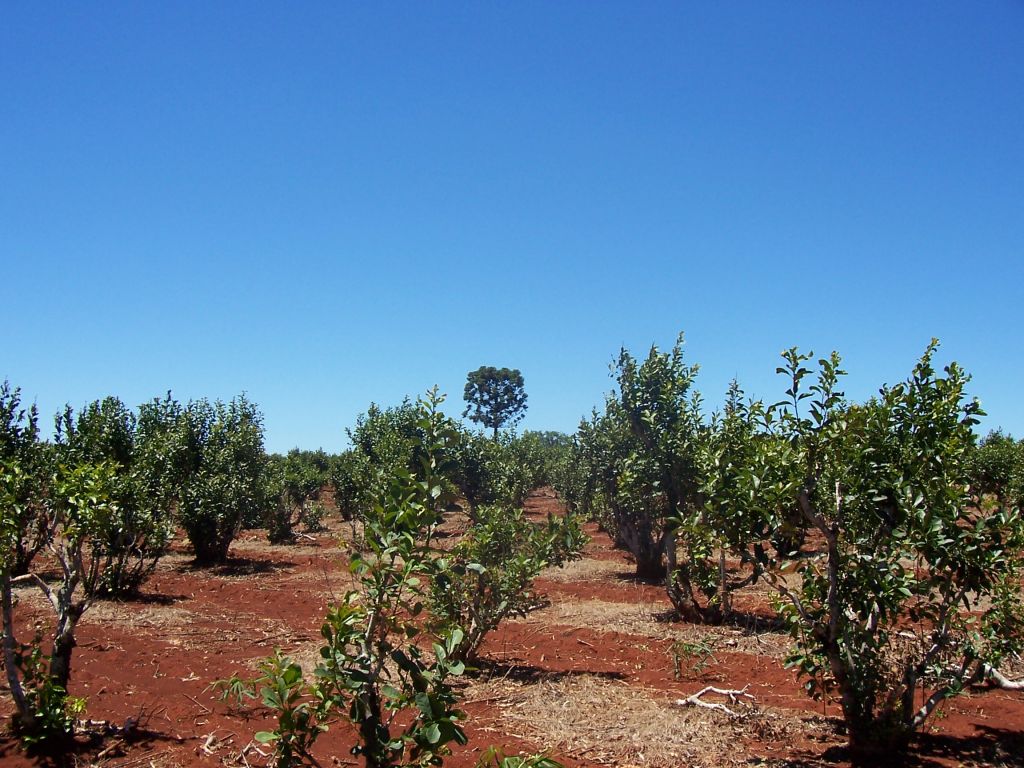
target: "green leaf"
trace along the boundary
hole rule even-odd
[[[430,744],[437,744],[440,739],[441,735],[440,729],[436,723],[429,723],[423,730],[423,735]]]
[[[425,692],[418,692],[415,696],[415,702],[417,707],[425,718],[434,718],[434,713],[432,703],[429,694]]]

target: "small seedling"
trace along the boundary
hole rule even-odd
[[[719,663],[714,654],[714,646],[706,641],[698,641],[688,642],[678,638],[669,648],[673,661],[674,679],[681,679],[683,660],[685,659],[689,668],[695,673],[700,675],[712,662]]]

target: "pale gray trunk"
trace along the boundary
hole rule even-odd
[[[4,573],[0,582],[0,587],[2,606],[3,632],[3,657],[7,680],[16,711],[15,718],[20,725],[28,726],[34,718],[29,710],[27,699],[19,677],[16,656],[17,641],[14,635],[12,589],[11,579],[9,573]]]

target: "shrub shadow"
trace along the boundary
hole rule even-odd
[[[617,581],[649,586],[657,586],[661,587],[665,585],[665,580],[664,576],[648,577],[638,575],[633,571],[622,571],[612,574]]]
[[[105,603],[114,604],[128,604],[147,605],[170,606],[182,601],[187,600],[189,596],[178,594],[170,594],[138,592],[124,595],[117,595],[101,596],[100,600]]]
[[[725,626],[740,629],[747,636],[769,633],[785,633],[785,626],[778,617],[765,615],[757,612],[741,610],[735,610],[719,624],[709,624],[705,626]],[[669,610],[653,613],[652,618],[657,623],[664,624],[687,623],[673,608]]]
[[[1024,766],[1024,732],[1005,728],[977,725],[977,733],[972,736],[953,736],[946,734],[918,733],[906,752],[897,752],[861,754],[853,751],[844,745],[833,745],[818,754],[804,752],[795,754],[780,764],[794,768],[817,768],[832,764],[845,764],[861,768],[947,768],[952,765]],[[845,737],[845,727],[842,720],[830,718],[835,734],[841,738]],[[764,764],[758,757],[746,761],[751,764]]]
[[[565,670],[559,671],[547,669],[528,663],[517,663],[513,660],[498,661],[486,659],[478,661],[472,669],[466,669],[469,675],[478,677],[484,681],[489,681],[493,679],[506,679],[525,684],[530,684],[544,682],[555,682],[569,678],[586,676],[618,681],[625,680],[626,676],[618,672],[579,670]]]
[[[272,573],[297,567],[295,562],[284,560],[267,560],[242,557],[230,557],[223,563],[211,565],[201,564],[194,561],[178,566],[175,571],[182,574],[192,574],[200,572],[229,577],[234,576],[248,576]]]
[[[69,738],[23,750],[17,739],[8,733],[0,736],[0,764],[19,755],[41,768],[79,768],[83,765],[103,764],[107,761],[131,756],[132,749],[148,747],[154,757],[160,753],[162,744],[181,744],[183,739],[137,725],[127,733],[121,732],[113,734],[108,730],[95,729]]]
[[[946,734],[920,733],[914,739],[908,765],[927,766],[949,765],[951,761],[960,764],[977,764],[1011,766],[1024,766],[1024,731],[979,724],[975,726],[977,733],[971,736],[953,736]]]

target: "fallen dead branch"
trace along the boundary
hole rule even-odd
[[[223,747],[229,746],[236,735],[233,731],[228,733],[223,737],[218,737],[217,734],[220,729],[216,729],[205,736],[205,741],[198,749],[210,757]]]
[[[1024,690],[1024,680],[1012,680],[1003,675],[1000,671],[986,664],[983,668],[984,679],[992,686],[1003,690],[1014,691],[1019,691]]]
[[[676,700],[676,704],[680,706],[694,706],[723,712],[733,718],[742,718],[746,713],[738,712],[719,702],[708,702],[701,699],[705,695],[710,693],[727,697],[733,706],[743,703],[743,699],[749,699],[752,703],[754,696],[746,692],[750,684],[741,689],[722,689],[712,686],[707,686],[701,690],[685,699]]]

